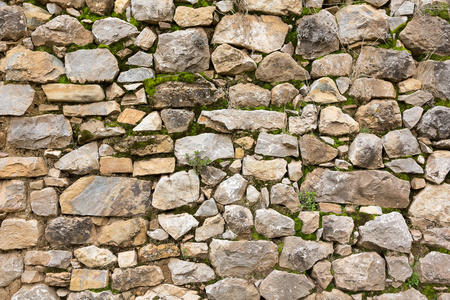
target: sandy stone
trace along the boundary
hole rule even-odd
[[[243,72],[252,71],[256,70],[257,66],[254,60],[249,57],[246,53],[238,49],[226,44],[222,44],[215,49],[211,56],[212,62],[217,73],[223,75],[235,75],[239,74]]]
[[[333,54],[327,55],[320,59],[315,60],[312,64],[311,77],[315,79],[326,76],[350,76],[352,69],[352,58],[350,54],[346,53],[342,53],[338,54]]]
[[[109,224],[101,227],[99,231],[97,240],[100,245],[106,245],[128,247],[134,246],[141,245],[145,243],[147,239],[146,233],[148,226],[148,221],[141,218],[136,218],[134,219],[113,221]]]
[[[402,125],[402,118],[400,109],[398,105],[397,101],[391,100],[371,100],[368,104],[358,107],[357,111],[355,115],[355,119],[359,124],[361,128],[367,128],[374,132],[383,132],[401,127]]]
[[[99,248],[95,246],[89,246],[87,247],[81,248],[74,250],[74,255],[77,259],[80,262],[84,265],[89,268],[102,268],[117,262],[117,258],[110,250],[106,249]]]
[[[22,249],[36,246],[41,237],[43,233],[43,229],[37,220],[13,219],[7,219],[2,222],[0,229],[0,249],[3,250]]]
[[[132,172],[134,177],[141,176],[153,175],[173,173],[175,169],[175,158],[155,158],[150,160],[142,161],[134,161]]]
[[[246,83],[248,84],[238,84],[233,86],[229,88],[229,100],[232,108],[246,107],[250,107],[269,106],[271,99],[271,93],[270,91],[256,85]]]
[[[25,210],[27,197],[25,186],[25,182],[20,180],[9,180],[11,181],[4,180],[0,180],[0,213],[16,212]],[[31,201],[34,198],[30,195]]]
[[[86,85],[64,84],[54,84],[47,84],[42,86],[42,90],[43,89],[48,101],[53,102],[62,102],[79,103],[96,102],[101,101],[105,99],[105,94],[101,86],[97,85]]]
[[[365,102],[375,98],[379,98],[396,99],[396,92],[394,87],[392,83],[380,79],[370,78],[357,78],[353,83],[349,91],[349,95],[360,101]]]
[[[282,82],[292,80],[306,80],[310,79],[309,73],[298,64],[289,54],[280,52],[273,52],[264,58],[262,62],[259,64],[258,68],[255,73],[255,75],[258,80],[270,82]]]
[[[117,121],[123,123],[128,124],[135,125],[147,114],[144,112],[139,110],[127,108],[118,116]]]
[[[111,288],[120,291],[126,291],[133,288],[138,287],[144,287],[155,286],[159,284],[164,281],[164,276],[162,271],[160,267],[156,266],[141,266],[134,268],[123,269],[115,268],[112,276],[112,281]]]
[[[120,113],[121,111],[120,105],[114,101],[110,101],[106,102],[100,102],[82,105],[76,105],[66,106],[68,105],[63,106],[63,115],[70,117],[77,117],[100,116],[107,116]]]
[[[100,173],[103,175],[110,175],[114,173],[132,173],[133,171],[133,167],[132,160],[129,158],[104,157],[101,157],[100,160]]]
[[[359,132],[360,125],[352,118],[347,114],[343,113],[341,109],[337,107],[333,106],[329,106],[322,110],[320,114],[319,126],[319,130],[321,134],[334,136],[338,136],[350,134],[354,133]]]
[[[34,191],[30,193],[30,204],[33,212],[40,216],[54,216],[58,215],[59,209],[58,196],[54,188],[48,187],[38,191]]]
[[[106,270],[101,270],[79,269],[74,269],[72,272],[70,284],[70,291],[80,291],[88,289],[102,289],[108,287],[109,277],[109,272]]]
[[[144,263],[172,257],[176,257],[180,255],[180,251],[179,247],[175,244],[169,243],[171,244],[163,244],[159,245],[149,244],[139,249],[138,254],[139,262]]]
[[[252,176],[258,180],[273,181],[277,181],[281,180],[286,173],[286,169],[287,163],[284,159],[262,160],[257,160],[250,156],[246,156],[243,160],[243,165],[242,174],[245,176]]]
[[[450,193],[450,185],[444,183],[440,185],[432,185],[428,184],[425,188],[417,194],[409,209],[409,214],[413,225],[417,226],[421,228],[425,228],[431,225],[432,226],[446,227],[450,226],[450,220],[446,212],[449,207],[448,196]]]
[[[27,251],[24,257],[24,261],[25,265],[38,265],[47,267],[52,268],[56,268],[65,269],[69,267],[72,259],[72,252],[70,251],[57,250],[43,251]]]
[[[190,7],[182,6],[178,6],[175,12],[174,21],[181,27],[209,26],[213,23],[214,19],[213,15],[215,11],[216,7],[214,6],[201,7],[196,9]]]

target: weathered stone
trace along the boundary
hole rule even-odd
[[[450,263],[450,255],[438,252],[432,251],[424,257],[419,259],[419,264],[416,268],[416,271],[419,275],[420,282],[424,284],[439,284],[446,285],[450,284],[450,274],[448,270]]]
[[[229,100],[232,108],[246,107],[250,107],[269,106],[271,99],[271,92],[263,88],[253,84],[238,84],[229,88]]]
[[[361,128],[367,128],[374,132],[383,132],[401,127],[402,125],[402,118],[400,109],[397,102],[393,100],[372,100],[367,104],[359,107],[355,115],[355,119],[359,124]]]
[[[302,233],[307,234],[311,234],[315,232],[319,227],[320,219],[320,213],[316,211],[301,211],[298,216],[299,219],[302,223],[302,227],[301,229]]]
[[[399,95],[398,100],[398,101],[402,101],[406,103],[407,104],[415,106],[422,106],[427,103],[433,100],[434,99],[433,94],[420,90],[413,93],[414,94],[404,95]]]
[[[24,260],[25,265],[36,265],[43,266],[51,268],[56,268],[65,269],[69,267],[72,259],[72,251],[54,250],[49,251],[27,251],[25,255]]]
[[[389,277],[390,275],[395,280],[403,282],[405,281],[412,275],[413,271],[409,264],[408,258],[405,256],[384,256],[387,264]]]
[[[418,131],[420,136],[424,136],[429,138],[433,140],[444,139],[450,138],[450,108],[445,107],[441,106],[437,106],[424,113],[420,122],[418,126]]]
[[[220,300],[232,299],[237,300],[259,300],[260,296],[258,291],[253,284],[250,283],[246,280],[238,278],[232,278],[228,277],[217,282],[211,285],[207,285],[205,288],[205,291],[208,297],[208,298]]]
[[[217,188],[214,194],[214,199],[219,203],[223,205],[231,204],[242,200],[248,183],[240,174],[236,174],[221,183]]]
[[[273,52],[264,58],[262,62],[259,65],[255,73],[255,75],[258,80],[270,82],[282,82],[292,80],[306,80],[310,79],[309,73],[298,64],[289,54],[280,52]]]
[[[18,6],[11,6],[5,5],[0,7],[0,40],[11,40],[15,41],[26,35],[27,31],[27,23],[26,16],[22,8]]]
[[[134,68],[127,71],[121,72],[118,77],[117,80],[118,83],[129,83],[142,82],[146,79],[153,78],[155,78],[155,74],[153,70],[149,68],[145,68],[141,67],[142,68]]]
[[[180,256],[180,251],[178,246],[174,244],[162,244],[157,246],[153,244],[149,244],[138,250],[140,251],[138,253],[139,261],[142,263],[150,262],[166,258],[175,257]]]
[[[168,133],[174,133],[187,131],[191,122],[194,120],[194,113],[193,111],[177,109],[163,109],[161,112],[161,118],[165,126]]]
[[[430,228],[432,229],[428,229],[423,232],[423,244],[428,245],[433,247],[444,248],[448,250],[450,250],[450,228]]]
[[[422,168],[415,160],[411,158],[406,158],[408,159],[399,159],[393,160],[387,163],[386,162],[386,166],[394,172],[397,173],[405,173],[422,174],[424,173]]]
[[[403,292],[395,293],[386,293],[379,296],[376,296],[372,298],[375,300],[400,300],[404,299],[415,300],[426,300],[427,298],[426,296],[422,294],[414,288],[411,288]]]
[[[337,289],[338,288],[350,291],[377,291],[384,290],[385,286],[385,262],[383,258],[375,252],[368,252],[364,253],[356,254],[336,260],[332,262],[332,267],[334,271],[334,278]]]
[[[117,262],[117,258],[110,250],[106,249],[99,248],[95,246],[89,246],[87,247],[81,248],[74,250],[74,255],[77,259],[81,263],[89,268],[101,268],[106,267]]]
[[[169,262],[168,267],[170,271],[172,280],[176,285],[182,285],[190,283],[204,282],[215,279],[215,274],[213,269],[207,265],[203,263],[199,263],[189,262],[173,258]]]
[[[245,176],[252,176],[258,180],[273,181],[280,181],[286,173],[286,169],[287,163],[284,159],[262,160],[257,160],[251,156],[247,156],[243,159],[243,163],[242,174]]]
[[[126,130],[121,127],[105,127],[104,122],[94,119],[90,120],[81,124],[79,129],[80,133],[78,137],[78,143],[82,144],[90,142],[96,140],[111,137],[124,135]],[[99,147],[99,153],[101,157],[102,150],[102,146],[106,144],[104,144]],[[111,155],[115,153],[111,153],[107,155]]]
[[[288,31],[288,25],[283,22],[280,17],[263,15],[261,16],[237,13],[236,14],[224,16],[216,27],[211,43],[216,44],[228,44],[246,48],[252,50],[268,53],[281,49]],[[258,28],[257,31],[251,29],[253,28]]]
[[[352,68],[352,64],[353,60],[351,55],[347,53],[342,53],[338,54],[331,54],[317,60],[313,61],[312,65],[311,76],[313,79],[318,78],[326,76],[347,76],[351,75]]]
[[[152,67],[153,65],[153,55],[149,53],[141,52],[143,51],[138,51],[138,52],[129,58],[128,57],[127,64],[127,65],[131,65],[145,67]]]
[[[137,256],[136,251],[132,250],[131,251],[127,251],[121,252],[118,253],[118,263],[120,268],[124,268],[133,267],[137,265]]]
[[[209,250],[208,244],[206,243],[202,243],[189,242],[181,244],[181,248],[182,252],[186,254],[188,256],[194,258],[207,258]]]
[[[58,217],[48,222],[48,224],[45,230],[45,237],[48,242],[52,244],[64,245],[65,244],[74,245],[83,244],[87,243],[91,241],[95,234],[95,227],[92,222],[91,218],[78,218]]]
[[[0,229],[0,250],[24,249],[25,248],[36,246],[42,235],[43,231],[40,224],[37,220],[13,219],[7,219],[2,222]]]
[[[382,140],[374,134],[359,133],[354,140],[350,146],[348,156],[353,165],[358,166],[364,168],[373,169],[384,168],[382,153],[383,148],[382,144]]]
[[[160,267],[156,266],[141,266],[134,268],[123,269],[115,268],[112,277],[112,281],[111,288],[120,291],[125,291],[137,287],[144,287],[155,286],[159,284],[164,281],[164,276],[162,271]]]
[[[162,174],[173,173],[175,169],[175,158],[155,158],[150,160],[142,161],[135,161],[133,167],[132,171],[134,176],[140,176],[155,175]]]
[[[403,208],[408,207],[409,201],[410,185],[408,181],[400,180],[388,172],[372,170],[366,171],[340,172],[327,170],[327,169],[318,168],[307,174],[305,182],[301,186],[301,191],[316,192],[316,202],[349,203],[363,205],[378,205],[382,207]],[[359,188],[364,185],[364,189]]]
[[[198,226],[199,222],[192,216],[187,213],[176,215],[167,215],[163,214],[158,216],[158,221],[161,227],[173,238],[177,240],[193,228]]]
[[[158,298],[163,299],[167,297],[170,298],[176,297],[174,300],[182,299],[180,300],[199,300],[202,298],[198,295],[198,291],[188,289],[169,284],[161,284],[157,286],[148,290],[144,296],[140,296],[136,297],[136,300],[150,300]]]
[[[117,18],[111,17],[106,18],[95,21],[92,27],[92,34],[94,35],[96,43],[99,44],[111,45],[112,44],[118,42],[131,36],[136,36],[139,32],[137,28],[133,25],[127,22]]]
[[[34,99],[35,93],[34,89],[29,85],[16,84],[12,84],[4,85],[3,82],[0,82],[0,105],[2,108],[0,112],[0,116],[23,116],[32,104]]]
[[[123,139],[118,140],[118,142],[114,144],[114,149],[119,152],[128,153],[132,155],[143,156],[162,153],[173,153],[173,140],[167,135],[154,135],[152,136],[129,136]]]
[[[297,23],[298,32],[297,34],[298,42],[295,53],[301,55],[306,59],[315,59],[333,52],[339,50],[340,45],[338,33],[338,26],[335,18],[332,14],[325,10],[321,10],[316,14],[305,16],[299,19]]]
[[[215,186],[225,178],[227,174],[221,170],[217,168],[211,166],[207,166],[202,169],[200,173],[202,182],[210,186]]]
[[[345,102],[346,98],[340,94],[338,89],[336,85],[332,79],[327,77],[326,77],[315,80],[310,88],[310,92],[308,94],[305,98],[305,102],[312,102],[321,104],[325,104],[341,102]]]
[[[330,106],[323,109],[320,114],[319,126],[319,130],[321,134],[335,136],[339,136],[351,134],[358,132],[360,128],[358,122],[357,122],[347,114],[343,113],[341,109],[334,106]]]
[[[354,227],[354,220],[350,217],[330,215],[327,215],[322,217],[323,235],[323,239],[329,241],[333,241],[341,243],[341,244],[348,243]]]
[[[181,27],[209,26],[213,23],[214,19],[215,6],[202,7],[195,9],[190,7],[182,6],[178,6],[175,12],[174,21]]]
[[[257,144],[256,143],[255,153],[260,154],[267,156],[282,157],[291,156],[298,157],[299,154],[298,149],[298,145],[297,138],[293,136],[285,134],[275,135],[269,134],[265,132],[261,132],[258,137]]]
[[[131,0],[131,9],[133,17],[138,21],[142,21],[153,24],[157,24],[159,22],[170,22],[172,21],[175,8],[173,0],[151,0],[149,1],[145,0]]]
[[[294,14],[300,16],[302,12],[302,2],[295,0],[291,0],[285,1],[279,0],[271,1],[269,6],[266,0],[248,0],[246,3],[246,10],[254,12],[260,12],[272,15],[285,15]]]
[[[293,212],[297,212],[301,210],[300,207],[300,203],[298,197],[298,193],[296,193],[294,188],[288,185],[281,183],[273,185],[270,191],[270,198],[271,204],[280,204],[285,206]]]
[[[47,175],[48,171],[47,167],[42,157],[7,157],[5,158],[0,158],[0,179],[6,179],[20,177],[37,177]]]
[[[219,212],[215,201],[212,197],[211,199],[204,201],[198,209],[194,215],[196,217],[209,217],[217,215]]]
[[[32,210],[36,215],[43,216],[54,216],[58,215],[59,209],[58,196],[54,188],[48,187],[38,191],[34,191],[30,193],[30,203]]]
[[[158,131],[162,129],[162,120],[157,111],[153,111],[144,118],[137,126],[133,128],[133,131]]]
[[[102,270],[80,269],[73,269],[70,284],[70,291],[80,291],[88,289],[102,289],[107,287],[109,282],[109,270]]]
[[[271,104],[278,106],[287,105],[285,104],[291,103],[294,99],[296,97],[299,95],[299,91],[292,84],[288,83],[284,83],[276,86],[272,89],[272,93]]]
[[[386,40],[389,27],[388,17],[383,9],[378,10],[371,6],[365,4],[363,5],[349,5],[339,10],[336,14],[336,19],[339,26],[339,37],[341,42],[347,45],[353,44],[360,41],[365,41],[363,42],[371,41]]]
[[[77,149],[65,155],[59,160],[54,164],[54,167],[60,170],[79,175],[83,175],[98,172],[100,166],[99,165],[98,147],[96,142],[92,142]]]
[[[83,177],[78,180],[61,194],[60,199],[61,211],[65,214],[69,214],[89,216],[131,216],[143,214],[146,212],[150,205],[151,182],[147,181],[139,180],[133,178],[113,177],[90,176]]]
[[[450,227],[450,220],[446,211],[448,211],[450,204],[447,197],[450,195],[450,185],[444,183],[440,185],[431,185],[429,184],[421,191],[415,197],[409,209],[410,218],[413,224],[421,228],[425,228],[431,225],[442,227]]]
[[[303,176],[302,167],[302,162],[300,161],[290,161],[292,162],[288,164],[288,168],[289,178],[291,181],[297,181]]]
[[[25,182],[20,180],[12,180],[8,181],[4,180],[0,180],[0,213],[16,212],[26,210],[26,202],[27,196],[25,186]]]
[[[242,233],[250,233],[254,225],[253,220],[253,216],[251,212],[248,208],[238,205],[227,205],[223,214],[224,218],[227,223],[229,229],[234,233],[238,235]]]
[[[328,260],[324,260],[318,262],[314,265],[311,273],[311,277],[319,284],[321,288],[326,289],[333,279],[333,275],[331,273],[331,264]]]
[[[203,110],[197,122],[218,131],[227,133],[235,130],[258,131],[269,131],[286,128],[287,117],[285,113],[261,110],[254,111],[250,111],[230,109],[221,109],[223,110],[205,111]]]
[[[303,164],[308,165],[317,165],[328,162],[332,160],[338,156],[338,150],[329,145],[312,135],[303,135],[299,140],[299,145]]]
[[[36,28],[36,30],[32,32],[31,36],[33,43],[36,47],[44,45],[48,47],[57,46],[67,46],[73,44],[84,46],[93,42],[93,36],[91,32],[83,27],[83,26],[76,18],[66,15],[61,15],[42,25]]]
[[[234,47],[224,44],[217,47],[211,55],[211,59],[214,66],[215,71],[219,74],[224,75],[237,75],[244,72],[256,70],[257,66],[254,60],[249,57],[246,53]]]
[[[295,274],[289,273],[284,271],[274,270],[262,281],[259,287],[260,292],[262,296],[266,299],[293,300],[304,297],[310,294],[315,286],[310,279],[303,274]]]
[[[353,83],[351,89],[350,87],[349,95],[353,97],[357,100],[365,102],[370,100],[374,98],[387,98],[396,99],[396,92],[394,87],[392,83],[380,79],[370,78],[357,78]]]
[[[105,94],[101,86],[97,85],[86,85],[64,84],[49,84],[41,86],[49,102],[62,102],[79,103],[96,102],[101,101],[105,99]]]
[[[73,52],[67,53],[65,57],[65,65],[67,76],[72,82],[77,82],[81,83],[90,82],[112,82],[115,78],[119,71],[118,62],[112,53],[107,49],[93,49],[91,50],[80,50]]]
[[[403,129],[399,130],[392,131],[382,137],[383,146],[387,154],[390,158],[394,158],[404,156],[416,155],[421,153],[418,142],[409,129]]]
[[[222,276],[235,276],[239,277],[253,274],[265,272],[272,269],[278,261],[278,256],[277,245],[269,241],[229,241],[212,239],[214,240],[210,244],[210,252],[209,256],[212,264],[215,267],[217,275]]]
[[[448,86],[446,78],[450,77],[450,62],[446,61],[438,61],[429,60],[420,62],[417,68],[417,74],[413,77],[421,81],[422,87],[423,89],[432,93],[436,97],[442,99],[450,99],[450,89]]]
[[[103,175],[110,175],[114,173],[132,173],[133,171],[133,167],[132,160],[129,158],[104,157],[101,157],[100,160],[100,173]]]
[[[414,78],[410,78],[398,83],[399,93],[402,94],[410,92],[413,92],[421,89],[422,87],[421,81]]]
[[[107,245],[127,247],[140,245],[145,243],[147,239],[146,233],[148,226],[148,222],[141,218],[133,218],[135,219],[124,220],[120,220],[112,221],[108,224],[101,227],[99,231],[97,240],[100,245]]]
[[[285,236],[294,235],[295,233],[295,222],[290,218],[283,215],[272,209],[260,209],[255,212],[255,228],[258,233],[263,235],[269,238],[273,238]]]
[[[403,123],[406,128],[410,129],[414,128],[416,124],[421,120],[422,114],[424,110],[422,107],[417,107],[417,106],[410,109],[405,110],[403,113]]]
[[[405,50],[401,51],[389,49],[377,48],[370,46],[363,47],[355,65],[354,72],[359,75],[365,75],[371,77],[397,82],[404,80],[416,74],[416,68],[414,60],[409,52]]]
[[[280,267],[298,271],[300,273],[310,269],[316,262],[327,257],[333,253],[333,247],[332,243],[309,241],[303,240],[302,238],[290,236],[283,239],[283,249],[280,256],[280,262],[279,260]]]
[[[149,27],[145,27],[137,37],[134,44],[144,50],[149,50],[153,45],[157,38],[157,36]]]
[[[90,11],[96,14],[103,16],[109,14],[112,10],[114,6],[114,0],[86,0],[86,5],[89,7]]]
[[[309,132],[313,131],[317,128],[318,122],[318,118],[319,114],[316,106],[312,104],[308,104],[303,108],[302,113],[300,117],[289,117],[289,132],[292,134],[302,135]]]
[[[22,257],[18,253],[10,252],[4,254],[0,254],[0,271],[2,275],[0,279],[0,287],[6,287],[16,279],[21,277],[24,270],[24,263]]]
[[[60,298],[56,293],[54,289],[44,284],[38,284],[34,285],[25,285],[21,287],[19,291],[18,291],[13,295],[12,296],[11,300],[38,300],[42,299],[55,300],[60,300]]]
[[[128,108],[127,108],[122,112],[121,112],[117,119],[118,122],[132,125],[136,125],[146,114],[145,112],[139,110]]]
[[[202,226],[197,228],[195,232],[195,241],[199,242],[202,241],[208,240],[208,239],[216,237],[224,232],[224,228],[225,222],[221,215],[217,214],[216,216],[207,218],[204,222]]]

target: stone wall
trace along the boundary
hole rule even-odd
[[[25,1],[0,2],[0,300],[83,299],[145,300],[166,299],[248,299],[324,299],[450,299],[450,94],[450,29],[447,3],[418,0],[370,0],[363,2],[324,0],[245,0],[223,1],[195,0],[36,0]]]

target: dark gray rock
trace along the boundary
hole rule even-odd
[[[45,237],[48,242],[52,244],[64,245],[65,244],[76,245],[89,243],[94,236],[95,232],[95,227],[92,222],[91,218],[79,218],[60,217],[50,220],[45,230]]]

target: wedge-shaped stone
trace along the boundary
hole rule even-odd
[[[250,156],[246,156],[243,161],[243,165],[242,174],[245,176],[252,176],[258,180],[271,181],[280,181],[287,172],[287,164],[286,160],[282,159],[264,160],[257,160]]]
[[[198,226],[199,222],[191,215],[187,213],[175,215],[168,215],[164,214],[158,215],[158,221],[161,227],[173,238],[177,240],[193,228]]]
[[[420,154],[421,152],[418,142],[409,129],[402,129],[398,130],[392,131],[386,134],[382,139],[383,146],[389,158],[393,158],[405,156],[410,156]]]
[[[86,85],[64,84],[49,84],[41,86],[49,102],[60,102],[81,103],[96,102],[101,101],[105,99],[105,93],[100,85]]]
[[[285,300],[296,299],[304,297],[310,294],[315,287],[314,283],[307,276],[303,274],[297,274],[289,273],[285,271],[274,270],[262,281],[259,287],[260,292],[264,299],[274,299]]]
[[[450,170],[450,151],[436,151],[430,155],[427,160],[427,163],[425,171],[425,178],[430,181],[438,184],[442,183],[445,179]]]
[[[306,179],[299,189],[303,192],[307,191],[316,193],[316,202],[344,203],[364,205],[377,205],[382,207],[401,208],[408,207],[409,201],[410,185],[408,181],[404,181],[385,171],[378,171],[374,170],[345,172],[331,171],[327,169],[318,168],[306,175]]]
[[[61,245],[77,245],[92,242],[93,238],[95,235],[95,227],[91,219],[92,218],[78,218],[58,217],[48,222],[47,226],[45,230],[45,237],[48,242],[52,244]]]
[[[429,184],[421,191],[415,197],[409,209],[410,218],[414,226],[417,226],[421,228],[434,227],[450,227],[450,220],[447,213],[450,208],[450,201],[448,201],[450,194],[450,185],[445,183],[440,185],[431,185]]]
[[[374,98],[388,98],[395,99],[396,95],[395,89],[392,83],[383,80],[372,78],[357,78],[353,83],[351,89],[350,87],[349,95],[355,98],[355,100],[359,100],[364,102],[370,100]]]
[[[345,102],[346,98],[340,94],[339,90],[334,81],[331,78],[326,77],[315,80],[311,86],[310,91],[305,98],[305,102],[312,102],[322,104],[328,104],[332,103]]]
[[[82,105],[73,105],[69,106],[67,105],[63,106],[63,115],[70,117],[76,117],[99,116],[107,116],[120,113],[121,111],[120,105],[114,101],[110,101],[106,102],[100,102]]]
[[[286,128],[287,117],[285,113],[283,113],[272,111],[259,110],[255,111],[249,111],[229,109],[222,109],[224,110],[206,111],[202,111],[197,122],[220,132],[228,133],[234,130],[259,131],[270,131]]]
[[[112,44],[120,41],[131,36],[135,36],[138,35],[139,31],[135,26],[127,22],[117,18],[110,17],[103,19],[96,20],[92,27],[92,34],[94,35],[96,43],[99,44],[111,45]]]
[[[299,145],[303,164],[308,165],[317,165],[328,162],[332,160],[338,156],[339,151],[330,145],[322,141],[316,137],[312,135],[303,135],[299,140]]]
[[[31,105],[34,99],[35,93],[34,89],[29,85],[16,84],[12,84],[4,85],[3,82],[0,82],[0,116],[8,115],[11,116],[22,116],[28,109]]]
[[[0,213],[14,212],[21,211],[25,210],[26,206],[27,193],[25,187],[25,182],[20,180],[0,180]]]
[[[424,113],[420,122],[418,126],[418,131],[420,136],[424,136],[429,138],[433,140],[446,139],[450,138],[450,108],[441,106],[437,106]]]
[[[39,26],[47,22],[52,16],[52,14],[48,12],[48,11],[30,3],[24,3],[23,5],[24,13],[27,19],[27,27],[32,30],[34,30]]]
[[[72,272],[70,284],[70,291],[80,291],[90,289],[102,289],[107,287],[109,282],[109,270],[102,270],[80,269],[74,269]]]
[[[126,291],[138,287],[144,287],[155,286],[159,284],[164,281],[164,276],[162,271],[159,266],[142,266],[134,268],[123,269],[115,268],[112,277],[112,281],[111,288],[120,291]]]
[[[214,194],[214,199],[219,203],[223,205],[231,204],[242,200],[248,183],[240,174],[236,174],[221,183],[217,188]]]
[[[178,6],[175,12],[174,20],[179,26],[184,27],[209,26],[213,23],[214,19],[214,14],[216,7],[214,6],[201,7],[197,9],[185,6]]]
[[[34,117],[25,117],[12,119],[8,133],[7,141],[16,147],[28,149],[53,148],[62,148],[68,146],[72,140],[72,129],[68,119],[61,115],[56,115],[51,114]]]
[[[227,276],[240,277],[257,273],[263,273],[272,269],[278,261],[278,249],[277,245],[269,241],[229,241],[213,239],[210,245],[210,253],[209,255],[211,263],[215,268],[217,275],[224,277]]]
[[[7,219],[2,222],[0,229],[0,250],[22,249],[36,246],[41,237],[43,233],[43,229],[37,220],[13,219]]]
[[[90,82],[112,82],[118,73],[119,71],[118,63],[114,55],[107,49],[93,49],[91,50],[80,50],[73,52],[67,53],[65,57],[65,65],[67,76],[72,82],[77,82],[81,83]]]
[[[47,175],[48,171],[47,167],[43,158],[41,157],[8,157],[6,158],[0,158],[0,178],[5,179],[21,177],[37,177]]]
[[[182,285],[190,283],[206,282],[215,279],[215,274],[213,269],[207,265],[203,263],[197,263],[185,261],[173,258],[169,262],[168,267],[170,271],[173,282],[177,285]]]
[[[248,84],[238,84],[233,86],[229,88],[229,100],[231,107],[235,108],[244,107],[250,107],[269,106],[271,99],[271,92],[268,90],[263,88],[256,85],[247,83]]]
[[[211,59],[215,69],[218,74],[225,75],[237,75],[243,72],[252,71],[256,70],[257,66],[254,60],[249,57],[246,53],[238,49],[226,44],[222,44],[216,48],[212,54]]]
[[[265,53],[269,53],[281,49],[288,31],[288,25],[283,22],[280,17],[262,15],[264,16],[259,16],[238,13],[231,15],[225,15],[216,27],[213,38],[211,42],[218,44],[224,44],[224,43]],[[258,30],[253,30],[254,28],[258,28]]]
[[[296,137],[291,135],[283,134],[275,135],[269,134],[265,132],[261,132],[258,137],[257,142],[255,149],[255,153],[260,154],[266,156],[283,157],[290,156],[299,157],[298,142]]]
[[[83,175],[90,174],[98,172],[100,167],[99,162],[98,147],[96,142],[92,142],[81,147],[65,155],[54,164],[54,168],[70,173],[79,175]]]
[[[78,180],[63,192],[60,197],[61,210],[63,214],[69,214],[87,216],[132,216],[144,214],[150,206],[151,182],[132,178],[116,177],[89,176],[83,177]]]
[[[450,285],[450,272],[448,272],[450,265],[450,255],[438,252],[432,251],[425,256],[419,260],[419,264],[415,271],[419,274],[420,282],[426,284],[435,284]]]
[[[309,73],[296,62],[289,54],[281,52],[274,52],[265,57],[256,70],[255,75],[258,80],[269,82],[282,82],[292,80],[306,80],[310,79]]]

